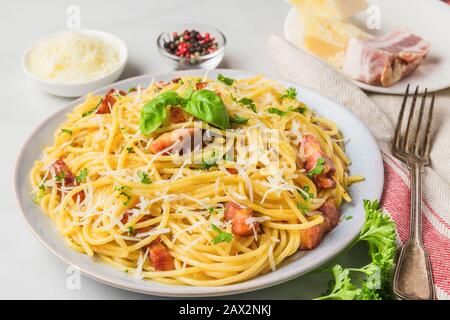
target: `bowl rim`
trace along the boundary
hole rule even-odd
[[[217,48],[217,50],[210,53],[206,55],[200,56],[196,58],[199,62],[200,61],[208,60],[219,55],[223,53],[227,44],[227,39],[223,32],[217,28],[210,25],[199,23],[185,23],[183,24],[179,24],[172,27],[168,28],[159,34],[156,41],[157,42],[157,46],[160,52],[165,56],[169,58],[178,62],[179,62],[186,57],[180,57],[176,55],[170,53],[161,45],[161,41],[163,36],[172,32],[174,32],[170,30],[180,29],[187,26],[195,26],[199,28],[205,27],[213,30],[222,38],[223,44]]]
[[[73,87],[83,85],[90,85],[105,79],[124,67],[128,60],[128,49],[124,41],[112,34],[104,31],[92,29],[81,29],[79,30],[63,30],[48,34],[34,41],[24,51],[21,58],[21,65],[24,72],[28,77],[35,81],[48,85],[69,87]],[[30,71],[27,62],[27,58],[32,49],[41,42],[66,32],[78,32],[94,36],[103,39],[107,38],[111,39],[116,43],[119,54],[119,62],[116,67],[106,74],[94,79],[87,81],[81,81],[65,83],[55,80],[41,78]]]

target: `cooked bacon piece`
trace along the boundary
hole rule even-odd
[[[74,182],[75,177],[67,165],[62,159],[57,159],[52,165],[53,170],[56,177],[60,177],[64,178],[64,180],[65,184],[69,184]]]
[[[237,175],[238,174],[238,170],[234,168],[226,168],[226,170],[230,173],[234,175]]]
[[[200,83],[196,83],[196,89],[199,90],[203,89],[207,86],[207,82],[198,82]]]
[[[129,211],[126,211],[122,216],[120,220],[123,225],[127,224],[129,220],[132,215],[133,214]]]
[[[328,232],[332,230],[335,226],[337,226],[340,220],[340,214],[337,209],[335,203],[334,199],[330,198],[317,210],[322,213],[324,220],[323,226],[324,232]]]
[[[311,135],[304,135],[302,145],[304,149],[306,159],[305,164],[305,168],[308,172],[314,169],[316,165],[320,158],[324,158],[323,170],[320,174],[314,175],[312,179],[313,179],[317,187],[324,189],[331,189],[336,187],[336,182],[332,179],[336,169],[334,165],[330,158],[324,153],[320,146],[320,145],[315,136]]]
[[[173,257],[170,254],[168,249],[161,241],[159,237],[153,241],[148,245],[149,251],[149,259],[156,271],[169,271],[175,269]]]
[[[126,211],[122,216],[120,220],[123,225],[124,223],[124,225],[128,223],[130,219],[133,215],[130,211]],[[140,228],[135,229],[137,233],[144,233],[149,231],[153,228],[150,226],[146,227]],[[143,215],[136,223],[137,223],[146,221],[150,219],[150,218],[151,217]]]
[[[304,230],[300,231],[301,242],[300,243],[300,250],[309,250],[313,249],[319,245],[322,239],[324,234],[332,230],[336,226],[338,225],[340,218],[340,214],[337,209],[334,200],[330,198],[318,209],[322,214],[324,219],[323,223]]]
[[[111,109],[114,104],[116,101],[116,100],[112,95],[115,91],[115,89],[111,88],[102,99],[98,108],[96,112],[96,114],[107,114],[111,113]]]
[[[183,109],[179,107],[172,107],[170,108],[169,119],[170,123],[176,124],[185,122],[189,120],[189,114],[183,111]]]
[[[253,210],[250,208],[244,208],[237,204],[233,202],[229,202],[225,204],[225,208],[224,217],[226,221],[232,221],[232,233],[236,235],[243,236],[249,236],[253,234],[258,231],[259,225],[257,222],[255,222],[248,224],[246,222],[247,219],[253,217]]]
[[[357,80],[376,85],[389,86],[412,73],[422,62],[428,53],[430,46],[429,42],[414,34],[405,28],[400,27],[381,37],[367,40],[352,38],[349,41],[342,68],[343,72],[352,78]]]
[[[170,81],[170,82],[175,83],[177,83],[182,79],[178,77],[179,78],[175,78]]]
[[[308,228],[300,231],[300,250],[310,250],[315,248],[321,241],[323,237],[324,232],[323,228],[321,224]]]
[[[149,148],[152,153],[156,153],[169,147],[173,145],[176,141],[180,141],[182,146],[186,143],[191,143],[193,137],[195,133],[200,131],[202,129],[196,128],[179,128],[181,129],[176,129],[172,131],[164,133],[157,138],[153,141]]]
[[[168,85],[168,83],[162,80],[158,81],[155,84],[158,89],[161,89]]]
[[[55,177],[60,177],[64,179],[64,186],[67,187],[75,187],[77,184],[75,180],[75,176],[71,171],[67,165],[62,159],[57,159],[52,165],[52,167],[54,171]],[[73,195],[72,199],[76,202],[78,197],[81,203],[85,198],[85,194],[84,190],[81,191]],[[61,181],[57,181],[58,185],[60,185],[63,183]]]
[[[72,198],[76,203],[79,197],[79,201],[81,204],[82,200],[83,202],[86,196],[84,190],[81,191],[73,195]]]

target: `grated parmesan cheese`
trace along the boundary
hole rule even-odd
[[[90,81],[97,79],[114,71],[118,66],[120,62],[118,48],[98,37],[80,32],[68,31],[56,34],[37,43],[30,51],[27,58],[27,67],[31,73],[40,78],[48,80],[54,80],[63,83],[73,83]]]

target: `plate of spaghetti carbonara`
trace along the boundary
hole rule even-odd
[[[104,283],[138,292],[168,296],[215,296],[250,291],[283,282],[310,271],[342,251],[357,235],[364,222],[362,200],[380,198],[383,184],[383,170],[380,152],[371,134],[357,118],[344,108],[309,89],[263,76],[235,70],[216,70],[205,73],[193,70],[138,77],[122,81],[76,100],[49,118],[32,134],[22,150],[16,167],[15,184],[18,201],[27,222],[38,238],[55,254],[88,275]]]

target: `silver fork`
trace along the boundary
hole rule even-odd
[[[409,240],[402,246],[394,274],[393,289],[395,295],[401,299],[413,299],[434,300],[435,296],[430,259],[423,245],[422,238],[421,184],[423,168],[429,164],[431,125],[435,96],[433,92],[427,113],[425,107],[427,95],[427,90],[423,93],[418,113],[416,109],[416,102],[418,98],[418,85],[416,88],[412,100],[408,117],[405,112],[409,93],[409,86],[408,84],[403,100],[395,132],[392,148],[393,153],[395,157],[407,164],[411,175],[410,212]],[[405,126],[405,117],[408,118]]]

